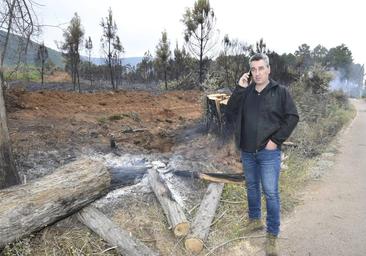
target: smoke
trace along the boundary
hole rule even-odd
[[[362,95],[363,90],[363,86],[356,83],[350,80],[345,78],[344,73],[344,72],[336,70],[332,70],[329,72],[331,72],[333,76],[333,80],[329,83],[331,92],[332,91],[342,91],[347,95],[351,97],[361,97]]]

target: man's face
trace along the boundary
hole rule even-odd
[[[264,60],[256,60],[258,61],[253,61],[250,63],[252,76],[255,83],[260,86],[262,85],[266,85],[269,81],[270,67],[267,66]]]

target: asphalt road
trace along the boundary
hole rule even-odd
[[[340,152],[335,156],[335,162],[331,170],[327,171],[325,176],[319,181],[306,188],[306,192],[301,205],[297,207],[294,213],[288,218],[283,221],[280,244],[281,250],[281,255],[332,256],[340,255],[345,256],[360,256],[366,255],[366,102],[361,100],[352,100],[357,110],[357,116],[349,127],[340,135],[339,142],[339,148]]]

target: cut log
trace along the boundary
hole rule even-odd
[[[110,185],[110,175],[106,169],[102,162],[88,159],[82,159],[66,165],[56,170],[51,174],[26,184],[14,186],[0,191],[0,248],[5,245],[42,228],[72,214],[103,195],[107,192]]]
[[[183,210],[180,206],[174,199],[168,187],[164,183],[159,175],[155,169],[149,169],[148,174],[149,182],[157,198],[160,203],[167,218],[168,222],[172,229],[176,237],[179,237],[187,235],[189,230],[189,223],[186,218]]]
[[[96,208],[92,206],[87,206],[77,213],[77,217],[83,224],[87,226],[112,246],[116,246],[117,251],[123,255],[130,256],[154,256],[159,254],[153,251],[141,242],[122,229],[118,226],[111,220]]]
[[[244,178],[243,174],[229,173],[202,173],[195,171],[180,170],[176,170],[172,172],[174,173],[172,174],[183,177],[188,177],[195,178],[203,180],[210,182],[219,183],[226,183],[242,185],[244,180]]]
[[[208,236],[211,224],[213,219],[220,200],[221,194],[223,190],[224,184],[211,183],[208,187],[203,199],[201,203],[198,211],[192,224],[192,229],[190,233],[187,237],[185,241],[185,248],[191,252],[197,254],[202,251],[205,242]]]

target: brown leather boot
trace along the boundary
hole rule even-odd
[[[257,231],[262,230],[264,229],[264,225],[262,220],[260,219],[249,219],[248,224],[246,227],[246,230],[249,232],[253,232]]]
[[[272,234],[268,233],[267,233],[265,245],[265,248],[266,256],[278,256],[279,254],[278,241],[278,237]]]

